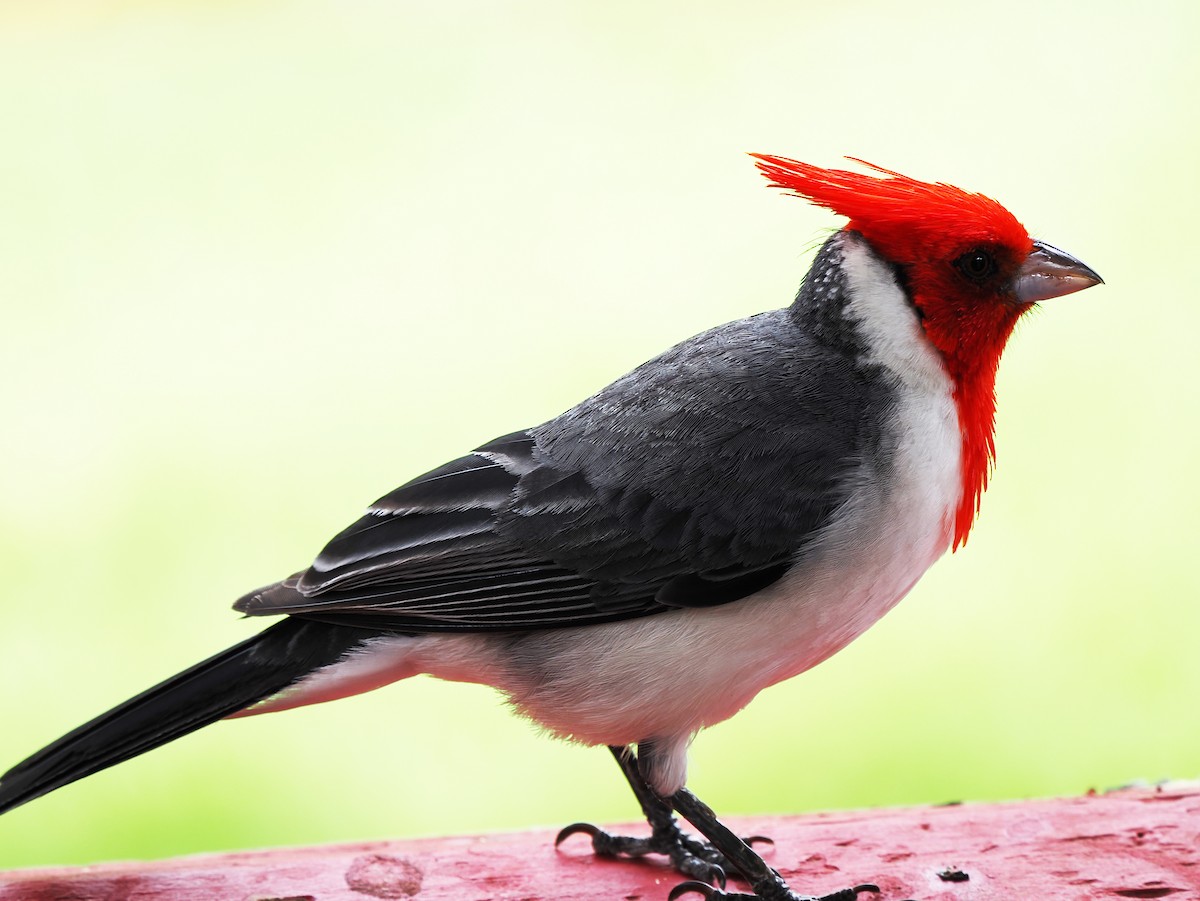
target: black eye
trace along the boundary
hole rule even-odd
[[[973,282],[981,283],[989,279],[997,272],[998,268],[995,258],[988,250],[981,248],[976,248],[958,257],[953,264],[966,278]]]

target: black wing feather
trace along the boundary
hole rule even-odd
[[[852,356],[811,341],[784,310],[725,326],[680,345],[537,429],[504,436],[389,493],[328,544],[309,570],[241,599],[235,606],[249,615],[288,614],[404,632],[519,630],[583,625],[736,601],[773,583],[807,552],[846,499],[855,474],[872,465],[890,389]]]

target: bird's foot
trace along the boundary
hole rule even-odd
[[[556,846],[572,835],[583,833],[591,838],[593,850],[598,856],[615,858],[620,857],[635,859],[650,854],[661,854],[667,856],[678,873],[699,881],[682,883],[686,886],[700,886],[711,891],[713,882],[724,888],[727,873],[736,871],[724,856],[710,844],[699,840],[684,832],[673,820],[668,824],[657,824],[649,837],[639,837],[612,835],[589,823],[576,823],[563,828],[558,834],[555,841]],[[764,836],[754,835],[744,839],[747,845],[758,843],[773,844],[772,840]],[[723,897],[737,898],[742,896],[720,894],[713,896],[713,901]],[[842,901],[836,896],[831,896],[830,901]]]
[[[668,901],[675,901],[685,895],[694,893],[703,896],[706,901],[856,901],[860,893],[880,893],[879,887],[873,884],[862,884],[821,896],[800,895],[790,890],[780,879],[776,884],[766,888],[757,894],[727,892],[702,882],[685,882],[676,886],[668,895]]]

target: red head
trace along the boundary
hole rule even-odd
[[[901,268],[906,286],[929,340],[940,351],[954,385],[963,439],[963,495],[954,526],[954,547],[964,543],[985,489],[994,452],[995,379],[999,358],[1018,318],[1038,300],[1087,287],[1100,281],[1093,271],[1069,256],[1032,240],[1018,220],[996,200],[946,184],[922,182],[867,163],[862,164],[887,177],[823,168],[775,156],[751,154],[772,183],[849,218],[847,228],[861,233],[880,255]]]

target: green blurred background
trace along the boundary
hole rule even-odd
[[[1109,285],[1047,304],[1019,328],[1000,372],[999,467],[968,548],[939,564],[896,611],[854,646],[696,741],[691,785],[722,813],[750,813],[1062,794],[1200,772],[1196,459],[1199,455],[1195,288],[1200,6],[1193,2],[1004,4],[315,2],[54,2],[0,5],[0,448],[0,765],[7,766],[100,710],[255,630],[227,609],[241,592],[297,569],[376,496],[484,440],[549,417],[671,343],[717,323],[788,303],[832,215],[766,189],[744,152],[774,152],[832,166],[849,153],[924,179],[947,181],[1000,198],[1038,235],[1082,257]],[[637,811],[607,753],[544,740],[485,689],[418,679],[333,705],[219,725],[0,818],[0,868],[209,850],[633,819]]]

